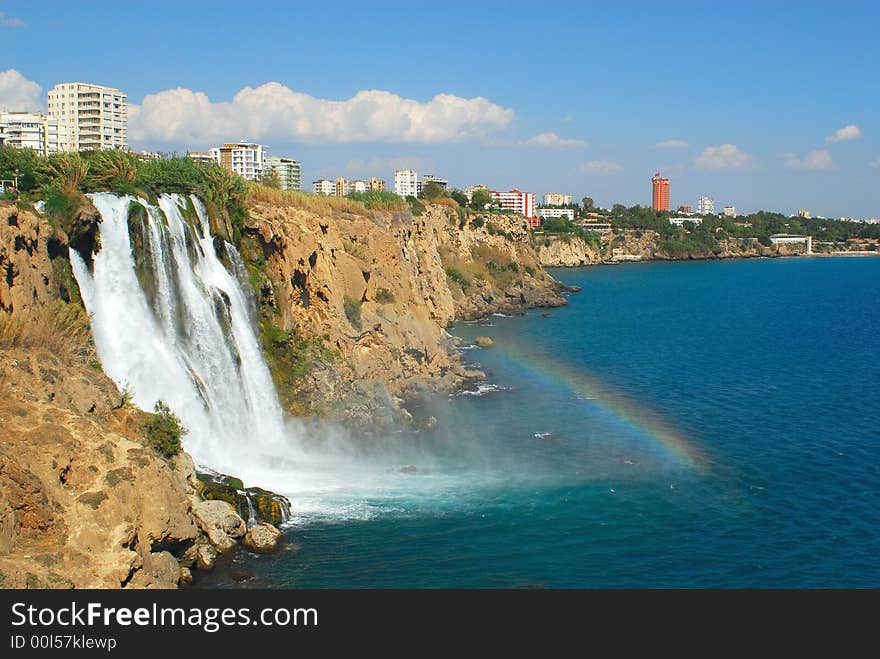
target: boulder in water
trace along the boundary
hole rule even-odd
[[[203,542],[196,546],[196,568],[204,570],[210,570],[215,567],[217,559],[217,553],[213,546],[207,542]]]
[[[494,342],[490,337],[482,336],[476,337],[476,343],[479,347],[484,348],[489,348],[493,346]]]
[[[290,517],[291,502],[284,496],[256,487],[244,489],[243,495],[245,499],[243,512],[248,511],[248,499],[257,522],[266,522],[274,526],[279,526]]]
[[[256,553],[265,554],[272,553],[277,549],[281,539],[281,532],[274,526],[265,522],[260,522],[249,529],[243,540],[243,544],[250,550]]]
[[[200,528],[206,535],[213,546],[220,552],[228,551],[236,545],[236,540],[246,534],[246,526],[244,521],[235,510],[234,506],[224,501],[214,500],[196,502],[193,507],[193,513]]]

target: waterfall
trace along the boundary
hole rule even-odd
[[[305,421],[284,416],[260,343],[255,302],[244,262],[235,247],[212,235],[205,208],[198,198],[164,194],[155,206],[133,196],[99,193],[88,195],[100,214],[100,249],[88,264],[76,250],[69,250],[72,268],[91,319],[92,332],[104,371],[121,389],[128,388],[137,406],[150,412],[160,399],[179,417],[189,433],[183,438],[184,447],[204,470],[236,475],[249,487],[257,485],[291,497],[297,516],[282,505],[282,518],[294,522],[308,518],[365,518],[373,514],[376,500],[397,500],[414,489],[427,489],[446,482],[440,474],[414,479],[401,476],[393,467],[417,460],[401,441],[369,454],[348,432],[329,422]],[[430,464],[428,456],[415,447],[421,465]]]
[[[256,331],[252,296],[245,282],[243,262],[233,246],[212,238],[205,209],[199,198],[162,194],[156,207],[139,198],[103,193],[89,195],[101,216],[101,248],[90,267],[73,248],[70,252],[71,264],[89,314],[98,354],[106,373],[121,387],[129,387],[136,405],[148,411],[161,399],[180,417],[188,432],[184,445],[199,463],[240,474],[244,462],[252,461],[262,452],[276,450],[285,442],[284,420],[269,370],[264,360]],[[130,204],[142,205],[146,221],[139,225],[130,219]],[[215,250],[222,249],[233,273],[224,266]],[[185,212],[189,200],[196,214]]]

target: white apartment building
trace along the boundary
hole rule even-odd
[[[434,183],[444,190],[448,189],[449,185],[448,180],[440,178],[426,173],[417,184],[417,190],[420,195],[427,183]]]
[[[273,156],[265,159],[264,164],[264,171],[276,173],[280,181],[282,189],[287,190],[299,191],[301,188],[301,164],[297,161],[289,158]]]
[[[567,217],[570,221],[574,221],[574,209],[568,208],[545,208],[538,208],[536,212],[537,216],[543,219],[551,218]]]
[[[711,215],[715,213],[714,200],[711,196],[701,196],[698,200],[697,209],[697,213],[701,215]]]
[[[702,224],[702,218],[695,216],[689,216],[687,217],[675,217],[669,218],[669,224],[677,226],[683,226],[685,222],[689,222],[695,224]]]
[[[28,148],[45,155],[68,149],[68,144],[66,128],[55,119],[41,113],[19,112],[0,112],[0,143],[17,148]]]
[[[410,196],[417,197],[419,192],[418,183],[418,175],[416,171],[412,170],[399,170],[395,172],[395,193],[404,198]]]
[[[505,192],[499,192],[492,190],[489,191],[495,201],[504,209],[522,215],[527,219],[531,219],[535,218],[535,194],[522,192],[516,189]]]
[[[334,180],[320,179],[312,183],[313,194],[331,196],[336,194],[336,184]]]
[[[559,193],[545,193],[542,198],[542,206],[559,206],[570,205],[572,202],[572,196]]]
[[[726,206],[723,208],[723,212],[724,216],[731,217],[736,217],[737,215],[736,208],[733,206]]]
[[[48,93],[48,108],[49,116],[57,120],[65,128],[70,150],[127,149],[127,95],[118,89],[89,83],[70,82],[56,85]]]
[[[266,146],[254,143],[248,143],[243,141],[236,143],[226,143],[221,147],[213,147],[210,151],[221,166],[249,180],[258,180],[262,173],[266,156]]]
[[[211,151],[205,151],[201,152],[197,151],[187,151],[187,157],[197,162],[219,165],[219,150],[215,153],[212,149]]]

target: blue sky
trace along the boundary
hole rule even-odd
[[[0,105],[40,97],[56,82],[78,80],[118,86],[128,92],[133,108],[131,139],[133,148],[202,149],[220,140],[252,139],[267,144],[272,153],[302,160],[304,180],[333,175],[393,177],[393,169],[405,166],[447,177],[460,188],[473,183],[592,196],[600,205],[650,203],[650,176],[659,169],[671,178],[671,203],[693,205],[702,193],[746,211],[763,208],[791,212],[803,207],[828,216],[880,216],[880,42],[875,33],[880,17],[877,3],[711,3],[707,2],[483,3],[292,3],[265,1],[254,3],[228,2],[0,2],[0,72],[19,72],[0,81]],[[355,95],[364,90],[381,90],[384,94]]]

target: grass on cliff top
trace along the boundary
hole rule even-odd
[[[95,366],[97,360],[89,322],[89,317],[80,306],[58,300],[50,303],[18,311],[13,314],[0,311],[0,348],[7,349],[15,348],[26,349],[43,348],[61,357]]]
[[[364,203],[346,198],[311,194],[297,191],[285,191],[250,182],[247,200],[249,205],[262,204],[274,206],[300,209],[320,214],[329,214],[335,211],[340,211],[358,215],[368,215],[367,209]]]

